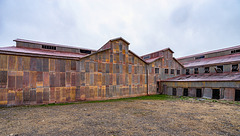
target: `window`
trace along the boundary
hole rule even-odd
[[[189,69],[186,69],[186,75],[189,75],[190,74]]]
[[[195,57],[195,60],[205,58],[205,56],[197,56],[199,57]]]
[[[165,74],[168,74],[168,69],[165,69]]]
[[[215,68],[215,71],[218,73],[223,73],[223,66],[221,65],[222,66],[217,66],[217,68]]]
[[[174,69],[171,69],[171,74],[174,74]]]
[[[159,68],[155,68],[155,73],[158,74],[159,72]]]
[[[238,72],[239,69],[238,64],[234,64],[233,66],[232,64],[232,72]]]
[[[149,59],[150,57],[150,55],[146,55],[148,56],[143,56],[144,61],[145,59]]]
[[[177,75],[180,75],[180,70],[177,70]]]
[[[238,53],[240,52],[240,49],[236,50],[232,50],[231,53],[231,54]]]
[[[90,50],[86,50],[80,49],[80,53],[92,54],[91,53],[91,51]]]
[[[206,67],[204,68],[205,72],[206,73],[210,73],[209,68],[210,67]]]
[[[52,46],[42,45],[42,48],[46,49],[55,50],[56,50],[56,47]]]
[[[194,68],[194,74],[199,74],[198,68]]]

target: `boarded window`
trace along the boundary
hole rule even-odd
[[[155,73],[158,74],[159,72],[159,68],[155,68]]]
[[[194,68],[194,74],[198,74],[199,73],[198,68]]]
[[[171,74],[174,74],[174,69],[171,69]]]
[[[234,64],[233,66],[232,64],[232,72],[238,72],[239,69],[238,64]]]
[[[165,69],[165,74],[168,74],[168,69]]]
[[[180,75],[180,70],[177,70],[177,75]]]
[[[210,73],[209,67],[205,67],[205,69],[204,67],[205,73]]]
[[[189,71],[191,70],[187,69],[186,70],[186,75],[189,75],[191,73]]]

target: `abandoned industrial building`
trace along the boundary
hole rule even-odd
[[[98,50],[94,50],[33,41],[19,39],[13,40],[16,42],[16,46],[0,48],[0,105],[2,106],[42,104],[71,102],[85,100],[96,100],[111,99],[156,94],[164,94],[180,96],[200,97],[214,99],[222,99],[240,101],[240,75],[239,71],[240,59],[240,46],[236,46],[193,55],[180,58],[174,58],[172,49],[168,48],[151,53],[143,56],[139,56],[129,49],[129,43],[122,37],[110,40]]]

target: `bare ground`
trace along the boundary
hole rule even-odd
[[[240,105],[204,102],[185,100],[176,100],[172,101],[168,100],[123,100],[125,101],[110,102],[92,103],[74,104],[70,105],[21,107],[5,108],[0,108],[0,135],[6,136],[7,135],[137,135],[199,135],[240,135]]]

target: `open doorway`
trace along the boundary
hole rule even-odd
[[[172,95],[175,96],[176,96],[176,88],[172,88]]]
[[[157,81],[157,93],[160,93],[160,81]]]
[[[212,92],[212,99],[220,99],[220,90],[218,89],[213,89]]]
[[[196,97],[202,97],[202,89],[196,89]]]
[[[188,88],[184,88],[183,96],[188,96]]]
[[[235,90],[235,101],[240,101],[240,90]]]

